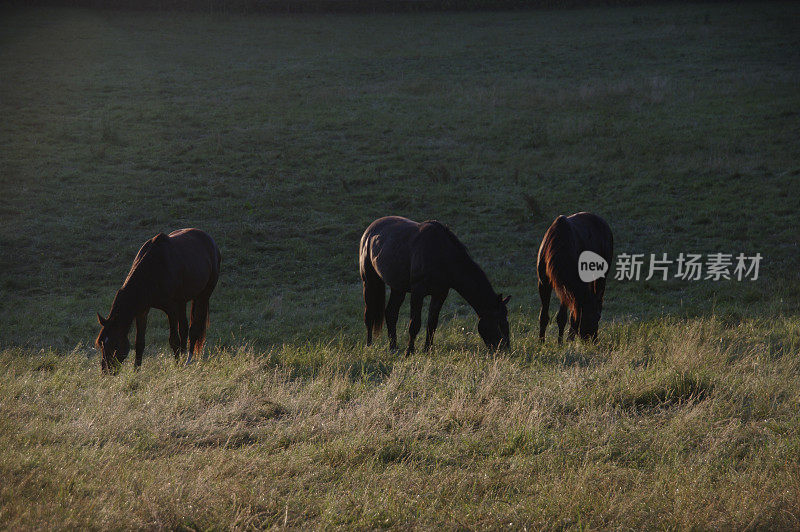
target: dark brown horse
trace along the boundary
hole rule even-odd
[[[145,243],[138,252],[128,275],[115,297],[108,318],[104,318],[98,313],[97,317],[102,328],[95,343],[102,353],[101,366],[104,372],[116,373],[129,352],[130,347],[128,337],[132,322],[136,320],[135,367],[140,367],[145,343],[145,333],[149,309],[154,308],[164,311],[168,316],[170,331],[169,341],[177,362],[181,351],[186,351],[188,336],[189,344],[189,363],[193,353],[201,351],[205,340],[209,317],[209,299],[217,283],[221,260],[219,251],[211,236],[198,229],[183,229],[172,232],[169,236],[160,233]],[[186,304],[192,300],[191,315],[191,325],[187,321]]]
[[[365,306],[364,319],[367,330],[367,345],[371,345],[373,332],[378,333],[385,318],[391,349],[397,349],[396,327],[400,307],[407,293],[411,294],[411,313],[407,354],[413,353],[415,339],[421,326],[421,311],[424,297],[431,295],[428,317],[425,349],[431,347],[441,308],[450,289],[454,289],[469,303],[479,316],[478,331],[489,348],[508,347],[510,342],[506,303],[511,298],[496,294],[483,270],[473,261],[465,247],[446,226],[437,221],[418,223],[402,217],[388,216],[374,221],[365,231],[360,241],[359,260]],[[390,298],[384,309],[385,285],[390,286]]]
[[[599,216],[586,212],[581,212],[568,217],[558,216],[546,232],[539,249],[537,262],[538,288],[542,304],[539,318],[540,324],[540,339],[544,341],[545,331],[549,321],[549,306],[552,289],[554,288],[561,304],[556,320],[559,330],[559,344],[562,340],[568,312],[570,319],[570,329],[568,338],[573,339],[576,333],[583,339],[597,339],[598,324],[601,316],[606,280],[604,276],[589,283],[583,282],[579,275],[579,255],[585,251],[590,251],[600,255],[610,266],[612,262],[613,248],[613,235],[607,223]]]

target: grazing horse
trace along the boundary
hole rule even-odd
[[[407,293],[411,293],[408,354],[413,353],[415,339],[421,327],[421,313],[424,297],[430,295],[425,350],[431,346],[440,311],[450,288],[454,289],[469,303],[479,316],[478,330],[482,339],[489,348],[508,347],[510,342],[506,305],[510,298],[496,294],[483,270],[473,261],[465,247],[447,227],[438,221],[415,222],[402,217],[388,216],[376,220],[366,229],[360,241],[359,262],[365,307],[364,319],[367,330],[367,345],[371,345],[373,332],[378,333],[385,318],[391,349],[397,349],[396,327],[400,307]],[[390,298],[384,309],[385,285],[390,286]]]
[[[597,340],[598,325],[602,309],[605,287],[605,277],[601,277],[589,283],[583,282],[579,275],[579,255],[585,251],[591,251],[601,256],[608,264],[612,264],[613,246],[613,235],[607,223],[599,216],[586,212],[580,212],[567,217],[560,214],[546,231],[539,249],[537,261],[538,287],[542,305],[539,318],[540,324],[540,340],[544,341],[545,331],[549,321],[549,306],[552,289],[554,288],[561,304],[556,320],[559,330],[558,342],[561,343],[568,312],[570,317],[570,329],[567,339],[573,339],[576,333],[583,339]]]
[[[95,343],[102,353],[101,366],[104,373],[116,373],[129,352],[128,334],[135,318],[136,323],[135,358],[135,368],[140,367],[144,348],[147,317],[150,308],[156,308],[167,313],[170,330],[169,340],[177,363],[180,353],[187,349],[187,335],[189,342],[189,364],[193,353],[201,351],[205,340],[209,317],[209,299],[218,281],[221,258],[219,250],[211,237],[200,229],[180,229],[167,235],[160,233],[143,244],[135,258],[132,266],[121,288],[117,291],[108,318],[103,318],[98,312],[97,317],[102,328]],[[192,301],[190,326],[186,316],[186,303]]]

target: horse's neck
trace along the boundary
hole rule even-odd
[[[491,306],[496,295],[486,275],[478,265],[468,258],[468,262],[464,264],[456,275],[453,288],[465,299],[480,317]]]
[[[142,283],[138,282],[134,279],[129,278],[117,294],[112,305],[110,316],[122,328],[129,329],[134,317],[139,314],[151,306],[149,298],[149,291]]]

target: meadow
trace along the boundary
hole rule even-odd
[[[339,528],[557,529],[634,528],[784,529],[800,527],[800,157],[800,8],[793,3],[753,2],[506,12],[248,16],[53,8],[0,10],[0,512],[1,528]],[[510,294],[511,351],[490,354],[480,343],[473,311],[453,292],[443,308],[435,349],[406,358],[388,351],[385,336],[365,349],[357,242],[368,223],[387,213],[446,222],[470,250],[500,293]],[[609,281],[598,345],[554,343],[539,344],[535,262],[538,243],[555,216],[582,210],[600,213],[614,229],[616,253],[760,253],[763,257],[758,281]],[[106,314],[140,244],[157,233],[193,225],[214,236],[223,255],[221,281],[213,297],[207,356],[188,367],[175,367],[168,352],[166,318],[152,311],[143,370],[104,378],[95,349],[96,311]],[[408,302],[397,326],[404,346]]]

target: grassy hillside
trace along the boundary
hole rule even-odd
[[[238,17],[57,9],[0,11],[0,366],[0,527],[185,527],[312,526],[496,528],[541,527],[798,527],[800,521],[798,378],[800,347],[800,266],[797,183],[800,178],[800,8],[787,2],[500,13]],[[446,222],[469,248],[499,291],[511,294],[512,351],[495,356],[481,348],[473,312],[453,293],[445,304],[435,351],[402,360],[386,352],[385,339],[364,350],[356,243],[367,224],[385,213]],[[758,281],[609,281],[598,346],[537,344],[534,258],[540,239],[554,216],[589,209],[609,220],[618,253],[762,253]],[[97,332],[95,310],[105,314],[141,243],[156,233],[191,225],[214,235],[223,253],[222,277],[211,304],[208,358],[189,369],[171,367],[164,316],[152,312],[143,372],[102,379],[91,343]]]

